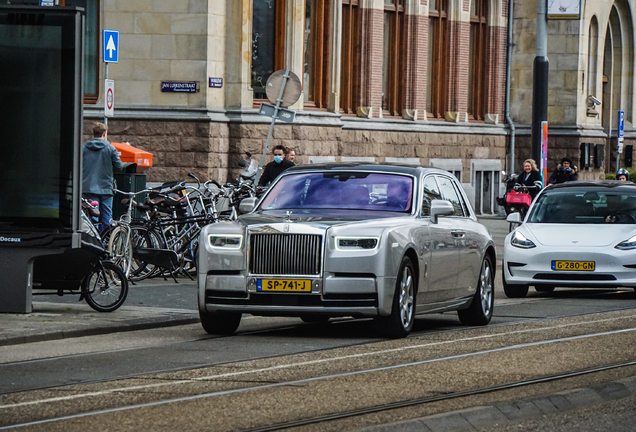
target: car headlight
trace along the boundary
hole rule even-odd
[[[350,251],[355,250],[373,250],[377,248],[379,244],[379,238],[375,237],[336,237],[335,240],[337,249]]]
[[[209,234],[208,238],[210,246],[214,248],[233,249],[240,249],[242,245],[243,235],[239,234]]]
[[[516,247],[527,249],[533,248],[537,246],[531,241],[532,240],[527,239],[524,235],[517,231],[514,231],[511,240],[511,244]]]
[[[622,242],[615,246],[616,249],[623,250],[629,250],[636,249],[636,235]]]

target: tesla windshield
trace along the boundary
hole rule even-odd
[[[604,224],[608,223],[621,224],[636,224],[636,188],[632,187],[571,187],[548,190],[539,196],[528,219],[529,223],[593,224]]]
[[[294,209],[345,209],[402,212],[411,212],[413,189],[413,178],[408,176],[380,173],[358,172],[341,172],[292,174],[284,176],[276,183],[260,205],[260,209],[265,210]]]

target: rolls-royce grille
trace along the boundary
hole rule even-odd
[[[272,275],[319,275],[321,270],[322,244],[322,236],[305,234],[251,234],[250,239],[250,256],[249,269],[251,274]]]

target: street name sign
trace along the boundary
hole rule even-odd
[[[119,43],[119,31],[115,30],[111,30],[103,29],[103,63],[118,63]]]
[[[295,111],[283,108],[278,108],[278,112],[276,112],[276,106],[265,103],[261,103],[260,107],[259,114],[263,115],[280,120],[287,123],[293,123],[295,116]]]

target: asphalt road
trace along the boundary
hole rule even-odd
[[[622,363],[636,360],[636,293],[631,290],[558,290],[551,294],[531,291],[527,299],[505,299],[498,276],[494,316],[490,326],[476,328],[462,327],[455,313],[418,317],[413,334],[404,340],[377,339],[368,320],[339,319],[320,324],[307,324],[293,318],[245,317],[236,336],[209,337],[198,324],[191,325],[0,347],[0,428],[55,431],[112,430],[277,430],[291,425],[291,430],[322,431],[361,430],[371,431],[548,430],[633,430],[636,366]],[[129,302],[136,305],[161,305],[185,308],[196,308],[196,286],[182,280],[178,284],[153,281],[131,287]],[[372,409],[410,401],[412,405],[376,411]],[[493,385],[517,384],[507,389],[488,390]],[[497,238],[508,232],[499,221]],[[605,370],[587,370],[619,363],[618,367]],[[586,372],[564,378],[558,374],[575,371]],[[459,397],[459,392],[481,391]],[[330,417],[339,413],[349,413],[341,418]],[[307,424],[287,423],[305,419]]]

